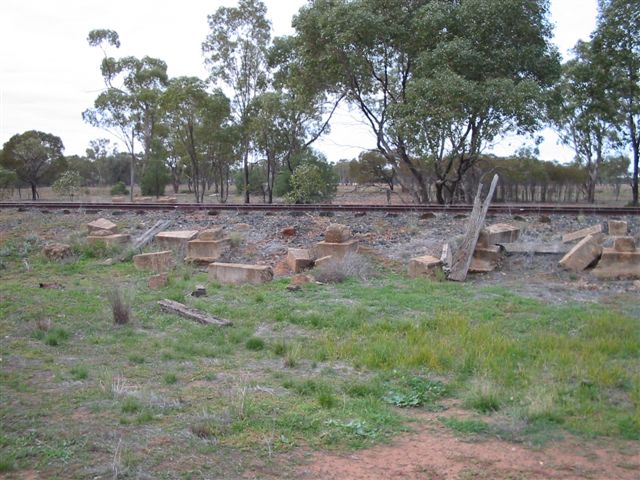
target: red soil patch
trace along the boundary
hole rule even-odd
[[[444,427],[432,425],[422,427],[418,432],[401,437],[391,445],[380,446],[349,454],[333,454],[321,453],[313,455],[311,462],[297,469],[298,478],[368,480],[406,479],[439,480],[449,479],[536,480],[551,479],[576,480],[580,479],[633,480],[640,478],[640,445],[630,442],[613,444],[608,441],[602,444],[588,443],[574,439],[551,443],[538,449],[495,439],[473,440],[457,438]]]

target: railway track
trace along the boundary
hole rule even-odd
[[[178,203],[173,204],[163,203],[95,203],[71,202],[0,202],[0,209],[41,210],[77,210],[81,211],[114,210],[121,210],[148,211],[152,210],[171,211],[202,211],[287,212],[297,211],[306,212],[376,212],[399,213],[438,213],[463,214],[471,211],[472,205],[376,205],[354,204],[321,204],[307,205],[273,204],[214,204]],[[583,205],[569,205],[537,204],[533,205],[519,204],[495,204],[490,207],[489,212],[495,214],[562,214],[620,216],[633,215],[640,215],[640,207],[618,207]]]

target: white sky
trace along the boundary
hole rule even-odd
[[[0,146],[15,134],[34,129],[56,134],[64,141],[66,155],[83,154],[91,139],[109,137],[108,132],[86,125],[81,118],[81,112],[90,107],[103,85],[99,69],[103,53],[97,48],[88,47],[86,39],[89,30],[108,27],[119,33],[122,46],[113,55],[153,56],[167,61],[169,76],[191,75],[206,78],[200,47],[208,32],[206,17],[220,6],[231,6],[237,3],[233,0],[127,0],[0,0]],[[375,146],[371,134],[354,113],[343,107],[334,118],[331,133],[313,145],[332,161],[355,157],[360,151]],[[565,56],[578,39],[587,39],[595,26],[596,0],[551,0],[553,21],[556,26],[556,42]],[[265,0],[274,29],[274,36],[294,33],[290,26],[292,17],[306,0]],[[558,145],[554,132],[545,131],[541,154],[542,159],[572,160],[574,152]],[[496,145],[493,150],[497,154],[510,154],[527,141],[520,138],[508,138]]]

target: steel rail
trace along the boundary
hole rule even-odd
[[[185,203],[124,203],[90,202],[26,202],[0,202],[0,209],[16,208],[21,209],[60,210],[124,210],[147,211],[155,210],[170,211],[198,211],[205,210],[209,211],[268,212],[290,212],[294,211],[307,212],[375,212],[398,213],[440,213],[463,214],[471,211],[472,205],[439,205],[435,204],[421,205],[385,205],[351,204],[319,204],[305,205],[283,204],[207,204]],[[494,214],[554,214],[599,215],[640,215],[640,207],[619,207],[587,205],[528,204],[493,204],[488,211]]]

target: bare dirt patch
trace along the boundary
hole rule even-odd
[[[609,443],[599,444],[571,438],[536,448],[500,440],[472,437],[458,438],[429,415],[421,420],[415,433],[400,437],[390,445],[384,445],[349,454],[317,453],[312,456],[310,462],[298,467],[294,476],[298,478],[367,480],[406,479],[430,479],[434,480],[455,479],[528,479],[552,479],[575,480],[581,479],[624,480],[636,480],[640,475],[640,448],[637,443]]]

